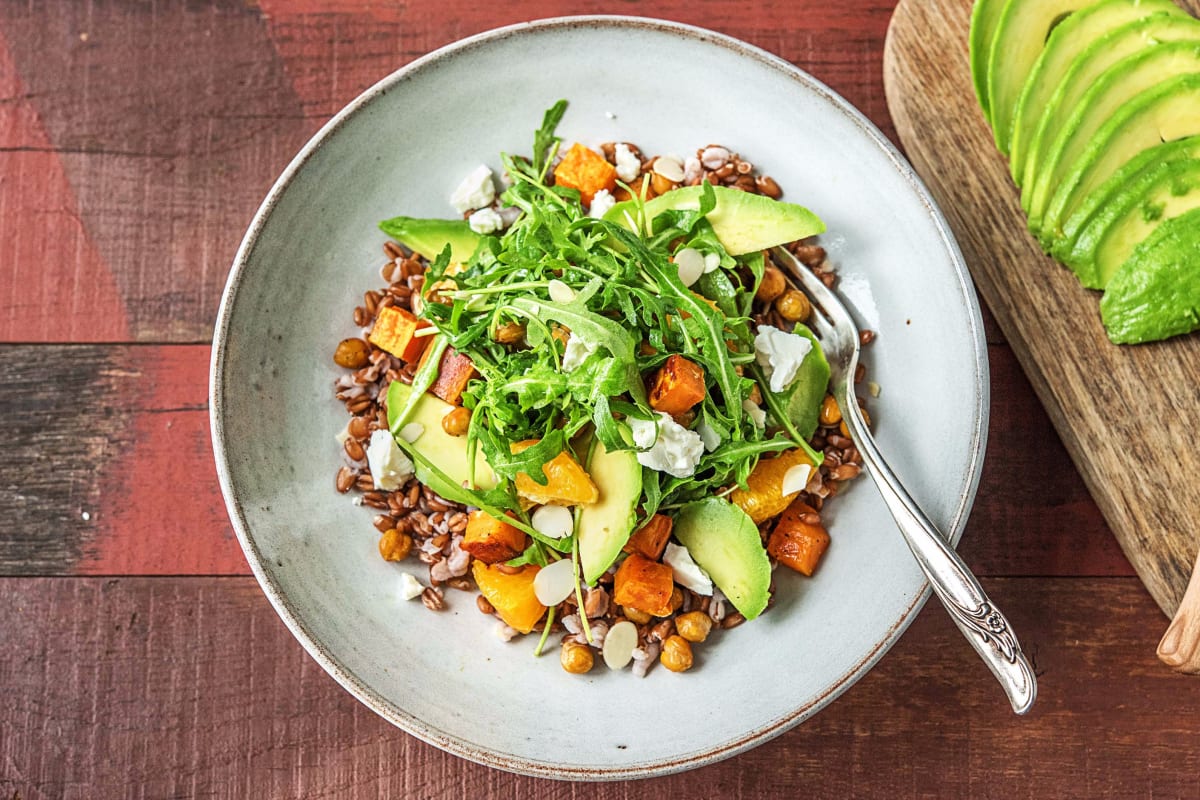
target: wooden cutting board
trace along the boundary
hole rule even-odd
[[[1071,272],[1044,255],[1026,229],[1016,190],[976,102],[969,73],[967,44],[971,0],[901,0],[890,23],[884,57],[884,76],[888,105],[907,155],[934,195],[956,236],[979,293],[986,300],[1109,525],[1149,592],[1168,615],[1173,615],[1185,592],[1200,540],[1200,333],[1150,345],[1117,347],[1108,342],[1099,319],[1099,293],[1083,289]],[[1032,443],[991,439],[989,449],[1028,447]],[[1196,15],[1200,0],[1180,3]],[[1035,484],[1043,477],[1034,472],[1024,477]]]

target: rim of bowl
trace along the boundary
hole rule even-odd
[[[453,736],[404,711],[364,684],[312,635],[267,570],[230,479],[223,417],[225,348],[240,283],[260,233],[283,193],[310,158],[347,120],[380,95],[429,66],[463,52],[530,31],[569,28],[617,29],[636,28],[670,34],[723,48],[775,70],[821,96],[834,109],[847,117],[888,159],[924,207],[950,257],[966,311],[974,350],[975,424],[973,428],[967,482],[953,515],[948,540],[956,548],[976,495],[984,459],[990,407],[990,380],[981,312],[964,259],[944,217],[920,177],[880,130],[850,103],[804,70],[765,50],[722,33],[674,21],[625,15],[583,15],[553,17],[496,28],[450,43],[412,61],[371,86],[332,117],[295,156],[275,182],[254,217],[236,253],[217,314],[209,376],[210,427],[219,482],[231,521],[252,571],[277,614],[308,653],[347,691],[390,723],[421,740],[476,763],[534,777],[577,780],[615,780],[661,776],[707,765],[741,753],[788,731],[825,707],[871,669],[908,628],[932,593],[928,584],[868,654],[813,700],[797,708],[775,723],[747,732],[740,737],[695,754],[657,762],[612,768],[553,765],[509,754]]]

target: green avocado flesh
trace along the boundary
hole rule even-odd
[[[482,237],[473,231],[466,220],[422,219],[401,216],[383,221],[379,224],[381,230],[414,252],[431,261],[435,260],[448,244],[451,248],[450,262],[466,264],[474,253]]]
[[[1015,108],[1011,139],[1010,168],[1013,179],[1020,185],[1026,154],[1043,112],[1069,68],[1083,51],[1100,37],[1131,22],[1156,14],[1187,16],[1169,0],[1107,0],[1079,10],[1055,27],[1025,84]]]
[[[1157,14],[1125,25],[1097,39],[1074,59],[1045,104],[1031,136],[1026,138],[1027,149],[1022,156],[1020,187],[1031,186],[1036,180],[1036,169],[1044,160],[1044,153],[1064,126],[1063,122],[1077,107],[1082,97],[1108,69],[1129,56],[1164,43],[1179,41],[1200,42],[1200,22],[1186,15]],[[1028,196],[1023,198],[1023,207],[1028,210]]]
[[[1036,165],[1037,179],[1027,194],[1031,230],[1042,232],[1046,210],[1055,192],[1067,185],[1067,177],[1085,163],[1083,154],[1102,140],[1102,132],[1110,124],[1109,135],[1115,135],[1121,117],[1134,117],[1141,103],[1147,108],[1144,124],[1154,125],[1156,116],[1162,113],[1155,110],[1155,98],[1161,94],[1161,103],[1170,102],[1164,89],[1171,79],[1200,74],[1200,42],[1174,42],[1138,52],[1115,65],[1102,75],[1085,94],[1057,134],[1054,143],[1046,151],[1043,163]],[[1053,230],[1043,240],[1053,242]],[[1127,132],[1132,133],[1137,125],[1131,122]]]
[[[1006,0],[977,0],[974,5],[970,21],[969,42],[969,57],[973,83],[977,98],[985,118],[990,122],[988,95],[988,58],[992,41],[1002,13],[1006,4]]]
[[[785,389],[784,397],[788,416],[798,433],[806,440],[812,436],[818,425],[820,407],[828,388],[830,373],[830,367],[814,334],[804,324],[796,323],[793,333],[807,337],[812,342],[813,348],[800,364],[793,382]]]
[[[1200,160],[1185,161],[1160,163],[1131,179],[1123,191],[1098,213],[1081,232],[1073,250],[1063,261],[1076,272],[1085,287],[1103,289],[1140,243],[1148,238],[1160,224],[1200,206]]]
[[[825,232],[825,225],[815,214],[801,206],[726,187],[713,186],[717,204],[706,217],[718,239],[730,255],[740,255],[761,250]],[[644,203],[646,219],[650,220],[663,211],[698,209],[703,192],[703,186],[677,188]],[[636,201],[631,200],[616,204],[604,215],[604,219],[630,227],[637,210]]]
[[[1041,241],[1051,243],[1063,235],[1061,222],[1073,213],[1087,194],[1099,186],[1137,154],[1162,142],[1175,140],[1200,133],[1200,74],[1191,74],[1170,79],[1141,94],[1122,108],[1098,130],[1086,149],[1059,186],[1042,219],[1039,228]]]
[[[585,582],[591,585],[611,566],[628,540],[636,520],[638,503],[642,490],[642,469],[633,450],[610,452],[596,439],[588,462],[587,471],[599,489],[599,499],[596,503],[580,506],[578,514],[578,531],[579,556]]]
[[[990,117],[997,147],[1003,154],[1008,155],[1015,107],[1028,77],[1044,47],[1053,28],[1070,14],[1090,4],[1087,0],[1009,0],[1001,14],[989,52],[987,74]]]
[[[746,513],[722,498],[708,498],[683,505],[676,519],[673,534],[688,550],[695,562],[707,572],[715,584],[747,619],[755,619],[767,606],[771,574],[770,563],[757,527]]]
[[[1150,237],[1140,244],[1112,278],[1100,303],[1101,318],[1113,343],[1129,344],[1153,341],[1191,332],[1200,327],[1200,209],[1193,210],[1160,224]]]
[[[470,478],[469,460],[467,448],[467,437],[447,435],[442,426],[442,418],[455,407],[426,392],[418,401],[409,422],[421,424],[423,433],[412,443],[416,450],[455,483],[461,485]],[[387,400],[390,427],[411,396],[411,386],[394,380],[389,386]],[[495,476],[481,453],[477,451],[475,459],[474,481],[477,488],[490,489],[498,485]],[[428,486],[433,483],[423,465],[417,463],[415,470],[417,479]]]

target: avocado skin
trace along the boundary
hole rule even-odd
[[[482,238],[470,228],[469,223],[465,220],[426,219],[398,216],[378,223],[381,230],[414,252],[431,261],[435,260],[448,244],[451,248],[451,262],[466,264],[475,252]]]
[[[1191,332],[1200,327],[1200,209],[1196,209],[1162,223],[1133,253],[1112,278],[1100,303],[1101,317],[1111,341],[1117,344],[1133,344],[1159,340]]]
[[[1074,249],[1062,259],[1075,272],[1084,286],[1090,288],[1104,288],[1115,272],[1141,241],[1148,237],[1146,227],[1157,228],[1163,221],[1169,198],[1177,198],[1194,207],[1200,202],[1195,190],[1200,184],[1200,159],[1159,163],[1132,178],[1123,190],[1081,231]],[[1170,216],[1180,215],[1178,210]]]

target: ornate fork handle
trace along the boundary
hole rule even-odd
[[[860,452],[866,469],[871,473],[884,500],[935,593],[950,613],[953,620],[1002,685],[1015,712],[1022,715],[1029,710],[1036,697],[1036,677],[1005,617],[993,604],[974,576],[954,551],[949,547],[882,458],[854,400],[847,399],[844,387],[837,397],[852,438]]]

